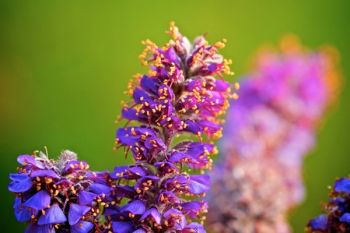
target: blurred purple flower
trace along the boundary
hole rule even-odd
[[[286,233],[290,232],[287,220],[284,215],[287,210],[288,194],[287,188],[283,183],[283,179],[276,166],[279,166],[273,160],[260,157],[252,159],[245,159],[237,160],[233,169],[230,165],[221,163],[216,165],[212,173],[212,185],[211,190],[208,195],[209,206],[208,217],[208,226],[213,232],[232,233],[250,233],[254,232],[261,233]]]
[[[212,174],[214,180],[212,189],[209,195],[209,225],[215,232],[276,232],[280,233],[289,232],[288,225],[285,216],[287,211],[302,201],[304,196],[304,189],[302,179],[302,165],[304,157],[312,148],[314,144],[316,127],[329,106],[334,100],[338,91],[339,79],[339,74],[337,70],[337,62],[334,50],[328,48],[318,51],[310,52],[301,47],[294,37],[289,37],[282,41],[280,50],[271,49],[263,50],[257,56],[254,69],[247,76],[242,79],[239,100],[234,102],[229,110],[223,138],[220,145],[222,154]]]

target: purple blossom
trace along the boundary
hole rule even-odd
[[[175,25],[171,24],[169,33],[172,37],[169,43],[161,49],[148,39],[144,42],[146,49],[140,56],[142,63],[149,67],[149,74],[137,76],[135,81],[130,83],[128,92],[132,98],[131,103],[125,105],[122,110],[122,117],[130,122],[128,126],[117,130],[116,139],[117,147],[123,147],[126,153],[131,153],[134,161],[131,165],[116,167],[110,175],[118,184],[116,192],[127,188],[127,192],[120,192],[120,201],[127,204],[109,210],[113,228],[117,232],[205,232],[202,224],[208,205],[201,199],[209,189],[209,177],[203,173],[204,169],[211,168],[212,162],[210,156],[217,153],[215,146],[208,142],[221,136],[222,127],[220,117],[226,110],[229,98],[237,96],[231,94],[231,86],[222,79],[223,74],[232,74],[228,66],[230,62],[217,53],[218,49],[224,47],[224,42],[218,42],[213,45],[209,45],[203,36],[199,37],[191,44],[186,37],[182,36]],[[187,139],[177,137],[186,133],[196,135]],[[203,172],[191,174],[190,169]]]
[[[312,233],[345,233],[350,231],[350,212],[349,208],[350,204],[350,178],[339,178],[335,183],[329,195],[329,200],[324,206],[324,213],[309,221],[307,228],[307,232]]]
[[[28,223],[26,233],[40,232],[44,233],[67,232],[81,233],[96,232],[108,232],[111,228],[110,219],[103,216],[103,209],[108,206],[112,205],[111,192],[111,180],[108,172],[94,172],[89,170],[89,166],[86,162],[77,160],[76,154],[70,151],[63,151],[58,161],[49,159],[43,152],[32,155],[20,155],[17,160],[22,165],[18,169],[18,173],[10,174],[11,182],[7,188],[16,195],[14,206],[13,205],[16,218],[19,222],[24,222]]]
[[[209,195],[209,227],[218,232],[289,232],[288,225],[285,219],[287,211],[302,201],[304,194],[302,178],[302,165],[304,156],[311,150],[314,145],[316,127],[327,109],[334,100],[338,90],[339,76],[337,65],[333,50],[308,51],[301,47],[293,37],[282,41],[280,49],[274,49],[262,50],[255,59],[254,67],[249,74],[242,78],[240,92],[240,99],[234,102],[228,112],[223,138],[220,143],[222,154],[212,174],[214,180],[212,189]],[[258,160],[261,166],[254,165]]]

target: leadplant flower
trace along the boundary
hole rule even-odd
[[[128,93],[132,96],[132,101],[124,106],[122,112],[122,118],[128,121],[127,126],[117,130],[116,139],[116,146],[124,148],[126,155],[130,153],[133,159],[133,163],[125,166],[117,166],[110,175],[118,182],[117,190],[123,190],[122,203],[126,203],[110,213],[113,220],[113,228],[115,232],[181,232],[185,233],[196,232],[205,232],[203,225],[204,215],[207,211],[207,203],[202,200],[209,188],[209,177],[204,171],[212,166],[212,156],[218,152],[212,141],[220,137],[222,129],[220,117],[225,111],[229,105],[229,99],[237,97],[231,90],[230,84],[223,80],[223,75],[232,75],[228,65],[232,62],[224,59],[217,51],[225,46],[225,39],[210,46],[203,36],[197,37],[192,43],[178,31],[177,27],[172,23],[168,33],[172,38],[165,46],[159,47],[149,40],[143,42],[146,47],[144,51],[140,56],[142,63],[149,68],[148,74],[138,75],[129,85]]]

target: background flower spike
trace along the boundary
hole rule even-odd
[[[269,232],[284,233],[290,231],[286,218],[287,211],[299,204],[304,198],[304,188],[302,178],[302,171],[303,159],[314,146],[317,126],[324,117],[326,111],[337,98],[339,90],[340,76],[338,69],[338,60],[336,50],[329,48],[323,48],[317,51],[310,51],[303,47],[295,36],[288,36],[281,41],[280,47],[265,47],[259,51],[255,58],[252,69],[241,79],[240,98],[232,104],[232,108],[228,112],[223,138],[220,143],[221,155],[212,172],[212,188],[208,196],[209,206],[208,227],[215,232],[265,233]]]

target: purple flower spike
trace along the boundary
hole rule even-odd
[[[192,44],[180,33],[175,25],[171,24],[169,34],[173,37],[165,47],[159,47],[149,40],[145,40],[146,49],[140,56],[142,63],[149,67],[149,74],[137,76],[135,81],[130,83],[128,92],[132,99],[131,103],[125,105],[122,110],[122,117],[129,122],[128,126],[117,130],[116,137],[117,147],[123,147],[127,155],[129,151],[134,159],[134,164],[116,167],[110,175],[118,184],[115,190],[118,202],[127,203],[119,208],[109,208],[108,212],[113,220],[112,226],[115,232],[131,232],[138,233],[153,232],[157,233],[164,232],[206,232],[202,226],[207,210],[207,205],[202,199],[209,188],[209,176],[204,174],[204,170],[212,167],[212,160],[210,156],[216,154],[217,150],[211,142],[221,136],[222,126],[220,117],[228,107],[230,98],[236,98],[238,94],[232,94],[230,84],[223,80],[222,76],[232,74],[229,68],[230,61],[223,59],[222,55],[218,54],[218,49],[224,47],[224,40],[210,46],[203,36],[196,38]],[[193,140],[179,138],[174,139],[186,133],[194,135]],[[196,175],[189,174],[190,169],[196,170]],[[198,138],[199,141],[192,141]]]
[[[281,48],[262,50],[255,59],[253,69],[241,80],[240,98],[234,102],[228,112],[223,138],[220,143],[222,155],[217,162],[212,174],[213,185],[208,196],[209,207],[208,220],[208,226],[214,232],[262,233],[266,232],[285,233],[290,232],[286,218],[287,211],[302,202],[304,195],[304,190],[302,176],[303,159],[314,146],[318,124],[333,101],[338,92],[339,74],[337,70],[337,62],[333,49],[324,49],[317,51],[309,51],[303,48],[294,37],[289,37],[282,41]],[[350,194],[350,183],[340,180],[334,188]]]
[[[49,159],[45,154],[41,152],[32,156],[28,155],[22,155],[18,157],[18,161],[22,166],[18,169],[18,173],[10,174],[11,182],[8,187],[11,192],[15,193],[16,197],[14,205],[15,216],[19,222],[26,222],[29,224],[26,230],[27,233],[56,233],[61,232],[84,233],[99,232],[106,233],[112,230],[111,219],[107,216],[103,216],[104,208],[111,206],[117,203],[112,198],[111,180],[108,172],[94,172],[89,170],[89,166],[86,162],[77,160],[76,154],[70,151],[64,151],[57,161]]]

